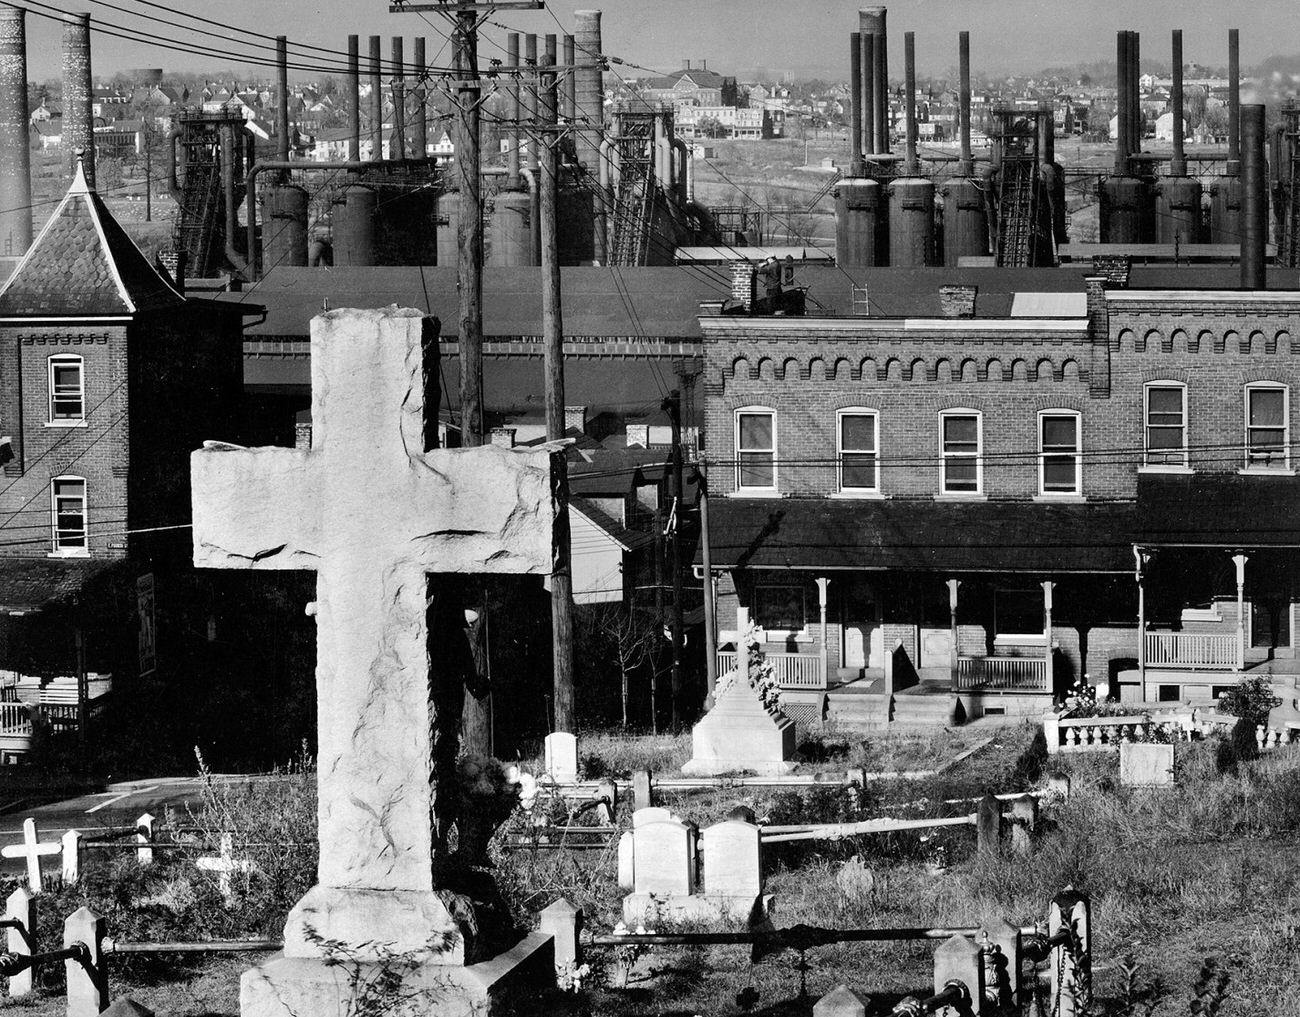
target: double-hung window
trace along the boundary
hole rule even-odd
[[[85,417],[84,378],[82,357],[74,355],[57,355],[48,358],[49,424],[57,426],[73,426],[83,424]]]
[[[1050,410],[1039,413],[1039,495],[1045,497],[1081,494],[1081,432],[1079,412]]]
[[[981,417],[978,412],[967,410],[953,410],[942,413],[940,418],[941,470],[941,492],[945,494],[979,494],[982,490],[982,440]]]
[[[755,491],[774,492],[777,486],[776,473],[776,415],[773,410],[755,407],[737,411],[735,428],[736,434],[737,469],[736,487],[738,491]]]
[[[1269,469],[1286,470],[1289,465],[1288,391],[1286,387],[1278,384],[1252,384],[1245,388],[1245,434],[1246,468],[1251,469]]]
[[[845,409],[838,413],[838,441],[839,487],[843,493],[874,493],[879,491],[878,454],[878,417],[875,411],[855,409]]]
[[[1180,383],[1166,382],[1154,382],[1145,387],[1145,465],[1150,466],[1165,466],[1186,467],[1188,463],[1186,386]]]
[[[78,556],[88,554],[86,480],[80,477],[66,476],[53,479],[51,486],[52,508],[52,554],[60,556]]]

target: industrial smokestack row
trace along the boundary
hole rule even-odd
[[[935,190],[933,181],[920,175],[916,144],[915,101],[915,66],[914,33],[908,31],[905,35],[905,114],[906,132],[904,176],[891,181],[887,187],[889,223],[889,265],[897,267],[911,267],[934,264]]]
[[[68,13],[63,17],[63,143],[66,153],[69,170],[75,170],[76,160],[80,151],[87,184],[93,189],[95,185],[95,162],[92,108],[92,88],[90,34],[90,16],[83,13]],[[26,92],[25,83],[21,94],[25,97]]]
[[[1249,104],[1240,108],[1241,137],[1239,151],[1241,158],[1242,198],[1240,225],[1240,252],[1241,286],[1246,289],[1262,290],[1266,288],[1265,263],[1265,247],[1268,225],[1268,212],[1265,149],[1265,106],[1258,104]]]
[[[1228,160],[1225,167],[1225,176],[1218,179],[1211,186],[1209,242],[1219,244],[1238,244],[1241,240],[1241,221],[1243,213],[1243,191],[1241,178],[1240,112],[1239,31],[1231,28],[1228,32],[1228,69],[1229,85],[1228,108]]]
[[[1171,110],[1173,122],[1173,152],[1169,167],[1169,175],[1158,179],[1155,186],[1155,237],[1158,244],[1187,244],[1199,242],[1201,233],[1201,211],[1202,187],[1199,180],[1187,176],[1187,164],[1184,146],[1184,96],[1182,34],[1181,30],[1172,30],[1172,73]]]
[[[1150,189],[1146,181],[1133,173],[1131,158],[1141,147],[1141,117],[1138,72],[1139,45],[1136,32],[1124,30],[1117,34],[1116,148],[1113,175],[1101,182],[1099,191],[1100,205],[1100,238],[1103,243],[1132,244],[1149,242],[1154,214]]]
[[[28,135],[26,43],[25,34],[25,9],[0,5],[0,255],[19,257],[25,253],[32,241],[30,162]]]
[[[945,182],[940,191],[943,200],[944,218],[943,244],[944,250],[943,265],[956,268],[963,257],[987,256],[988,252],[987,212],[984,197],[988,184],[987,179],[983,186],[973,177],[974,169],[971,147],[971,97],[969,32],[964,31],[959,34],[959,120],[960,156],[957,169],[958,176]]]
[[[600,145],[604,135],[604,89],[600,65],[603,49],[601,22],[602,12],[598,10],[577,10],[575,14],[575,28],[574,43],[575,59],[580,69],[573,72],[575,112],[580,127],[576,134],[576,158],[593,178],[597,176]]]
[[[862,67],[859,89],[862,110],[863,142],[867,154],[883,154],[889,152],[888,105],[887,12],[885,7],[868,7],[859,10],[860,60]]]

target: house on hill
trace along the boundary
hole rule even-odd
[[[0,419],[4,420],[0,498],[0,762],[23,758],[40,734],[75,729],[105,705],[109,689],[178,662],[174,633],[156,639],[154,597],[180,598],[189,557],[188,453],[214,434],[239,434],[241,307],[187,298],[141,254],[78,169],[71,187],[0,292]]]

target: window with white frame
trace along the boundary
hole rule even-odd
[[[1270,383],[1248,385],[1245,390],[1245,436],[1246,468],[1287,470],[1289,464],[1289,398],[1286,386]]]
[[[74,556],[88,554],[86,480],[80,477],[66,476],[53,479],[51,484],[53,533],[52,542],[52,553],[56,555]]]
[[[1050,410],[1039,413],[1039,495],[1044,496],[1081,495],[1081,435],[1080,414],[1072,411]]]
[[[70,425],[81,424],[85,417],[84,380],[83,361],[79,355],[57,355],[48,358],[49,422],[55,425]]]
[[[741,491],[774,491],[776,487],[776,414],[772,409],[757,407],[736,411],[737,489]]]
[[[1180,383],[1168,382],[1154,382],[1145,386],[1145,465],[1187,467],[1187,413],[1186,386]]]
[[[947,494],[979,494],[982,489],[982,439],[981,416],[978,412],[967,410],[951,410],[940,415],[941,471],[941,492]]]
[[[875,492],[879,490],[878,461],[878,414],[874,411],[854,408],[841,410],[838,415],[838,443],[839,485],[841,490],[847,492]]]

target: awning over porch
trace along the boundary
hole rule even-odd
[[[772,499],[718,499],[710,500],[711,564],[716,568],[887,569],[956,572],[1095,573],[1132,573],[1135,509],[1132,503],[1054,504],[1023,502],[947,502],[900,500]]]
[[[1300,507],[1300,477],[1277,475],[1247,475],[1199,474],[1143,476],[1139,478],[1137,520],[1133,542],[1148,546],[1199,546],[1223,548],[1300,547],[1300,527],[1296,512]]]
[[[122,562],[91,559],[0,558],[0,614],[25,614],[70,601],[72,597],[84,591],[89,582]]]

